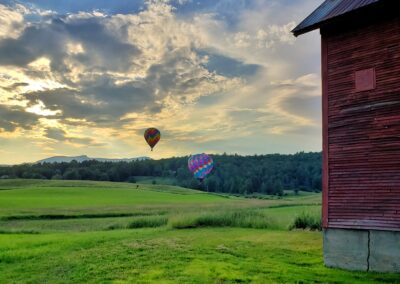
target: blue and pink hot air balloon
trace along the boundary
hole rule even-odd
[[[188,166],[189,170],[193,173],[194,177],[198,179],[201,183],[205,177],[212,171],[213,167],[213,161],[211,157],[204,153],[201,154],[197,154],[190,156],[188,162]]]

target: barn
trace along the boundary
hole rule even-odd
[[[400,24],[399,1],[389,0],[326,0],[292,31],[295,37],[319,28],[321,36],[322,79],[323,169],[323,209],[324,261],[327,266],[366,271],[391,271],[400,272]]]

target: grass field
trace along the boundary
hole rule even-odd
[[[143,184],[134,184],[99,182],[22,180],[0,180],[0,283],[227,283],[400,283],[400,275],[372,273],[351,272],[323,267],[321,233],[316,231],[288,230],[296,217],[304,213],[316,216],[320,213],[320,194],[303,194],[276,199],[252,199],[217,195],[170,186]]]

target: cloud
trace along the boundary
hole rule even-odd
[[[5,132],[3,131],[11,132],[16,130],[17,128],[30,129],[38,122],[39,117],[30,113],[25,112],[25,111],[22,107],[16,106],[0,105],[0,132]]]
[[[49,21],[36,23],[26,27],[19,37],[14,39],[9,38],[3,39],[0,43],[0,64],[7,65],[25,66],[33,61],[42,57],[47,58],[50,62],[51,71],[56,72],[59,77],[67,83],[71,83],[71,77],[74,70],[74,63],[80,67],[87,66],[83,71],[125,71],[130,67],[132,57],[139,55],[138,50],[135,46],[125,42],[115,36],[111,31],[107,30],[103,18],[96,17],[90,18],[64,18],[60,17]],[[71,48],[75,45],[81,45],[82,53],[71,53]]]
[[[284,99],[281,103],[282,108],[293,114],[303,117],[314,119],[319,117],[321,113],[321,98],[317,96],[309,96],[301,94],[296,93],[295,95]]]
[[[233,66],[237,68],[236,74],[214,68],[207,69],[204,55],[197,52],[196,47],[200,45],[195,34],[196,27],[193,23],[180,21],[175,18],[170,5],[154,1],[149,4],[148,9],[136,15],[123,15],[107,16],[103,14],[83,13],[55,19],[27,27],[19,39],[0,41],[0,51],[9,51],[7,56],[0,56],[0,63],[24,66],[41,58],[47,58],[50,69],[43,77],[52,77],[66,87],[41,90],[20,94],[20,100],[26,100],[29,107],[41,103],[50,110],[61,112],[60,118],[77,118],[103,125],[120,124],[125,122],[120,118],[131,112],[140,112],[148,116],[161,113],[163,109],[174,109],[196,102],[200,97],[218,93],[234,87],[240,84],[240,71],[250,73],[258,67],[244,65],[234,59],[214,55],[211,61],[218,60],[227,65],[226,70]],[[16,47],[30,46],[28,49]]]
[[[19,11],[11,8],[4,5],[0,4],[0,39],[3,38],[17,38],[24,27],[24,25],[25,27],[23,14]]]
[[[12,91],[21,87],[24,87],[29,85],[28,83],[22,82],[18,82],[7,86],[4,86],[0,87],[7,91]]]
[[[158,155],[163,156],[184,154],[188,151],[221,151],[225,147],[251,154],[253,150],[262,151],[262,146],[255,146],[255,136],[260,141],[276,141],[270,146],[277,151],[299,148],[279,141],[284,139],[289,140],[295,135],[307,135],[318,129],[320,117],[317,107],[320,95],[319,76],[319,46],[315,37],[295,39],[289,31],[317,0],[287,1],[234,1],[230,0],[212,1],[152,1],[138,4],[129,11],[118,5],[118,13],[112,13],[113,9],[101,9],[101,2],[97,11],[82,5],[81,11],[69,10],[64,1],[59,2],[62,13],[51,11],[55,6],[49,2],[41,7],[30,5],[15,7],[0,6],[9,15],[4,20],[4,32],[0,31],[0,111],[6,115],[0,121],[2,131],[16,133],[15,129],[24,129],[26,135],[47,151],[73,151],[75,147],[89,146],[107,148],[111,157],[116,153],[140,154],[146,149],[141,132],[150,125],[162,129],[164,144],[160,144]],[[316,149],[317,142],[302,145],[304,149]],[[3,36],[13,27],[12,36]]]
[[[102,143],[96,143],[94,139],[86,137],[80,137],[68,136],[67,132],[61,129],[57,128],[47,128],[45,131],[45,136],[50,139],[62,142],[65,141],[75,144],[79,144],[89,146],[103,146],[106,144]]]
[[[228,57],[223,55],[205,51],[199,51],[199,55],[204,55],[206,59],[204,66],[211,72],[215,72],[221,75],[228,77],[247,77],[255,75],[262,67],[262,66],[255,64],[247,64],[234,58]]]
[[[45,132],[46,137],[48,137],[48,138],[60,141],[62,141],[66,140],[66,136],[65,138],[66,132],[64,130],[56,128],[47,128]]]

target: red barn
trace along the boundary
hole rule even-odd
[[[327,266],[338,267],[355,270],[376,271],[400,271],[400,18],[399,1],[391,0],[327,0],[293,30],[295,37],[318,28],[321,34],[322,77],[323,139],[323,216],[324,238],[324,259]]]

